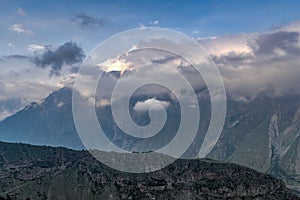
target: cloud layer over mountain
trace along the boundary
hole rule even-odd
[[[218,38],[213,41],[204,43],[204,46],[209,46],[211,56],[219,68],[223,76],[227,91],[232,97],[239,99],[250,100],[262,93],[273,96],[280,96],[290,94],[300,94],[299,82],[300,72],[299,60],[300,51],[299,30],[299,26],[294,25],[294,27],[281,27],[280,29],[262,33],[245,34],[241,36],[238,36],[244,38],[236,43],[235,44],[236,38],[233,36],[225,39],[227,45],[239,46],[239,48],[232,48],[232,51],[227,51],[228,46],[222,50],[222,46],[217,47],[218,40],[224,42],[223,38]]]
[[[232,35],[228,35],[198,40],[206,50],[218,67],[222,75],[224,81],[227,95],[237,100],[250,101],[262,94],[276,97],[291,94],[300,94],[299,80],[300,74],[300,43],[299,39],[300,27],[300,22],[293,23],[260,33],[243,33]],[[47,96],[48,93],[73,81],[79,65],[85,56],[83,49],[75,43],[71,42],[67,42],[55,48],[44,45],[29,45],[31,50],[29,55],[20,55],[14,54],[0,56],[0,63],[2,72],[0,82],[0,101],[9,99],[20,98],[24,99],[37,100]],[[136,51],[134,56],[127,53],[114,60],[119,60],[123,67],[119,67],[122,71],[121,75],[125,74],[128,80],[133,67],[146,62],[168,65],[174,67],[188,79],[196,90],[201,91],[203,88],[203,81],[193,68],[185,61],[176,56],[161,53],[145,52]],[[109,71],[117,70],[118,67],[108,67]],[[90,20],[82,23],[94,23],[94,20]],[[188,52],[193,56],[198,57],[192,52]],[[163,42],[168,46],[168,41],[159,41]],[[188,51],[189,47],[181,46]],[[111,59],[112,63],[118,63]]]

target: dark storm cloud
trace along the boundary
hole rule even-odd
[[[103,18],[98,18],[90,16],[84,13],[79,13],[81,14],[78,14],[70,20],[78,24],[79,26],[84,27],[97,27],[105,25],[107,23],[107,19]]]
[[[281,31],[269,34],[264,34],[259,36],[256,41],[256,45],[252,47],[256,55],[269,55],[274,53],[274,50],[279,49],[284,51],[288,53],[295,53],[295,51],[299,51],[299,50],[295,45],[298,41],[299,37],[299,33],[297,32],[290,32]]]
[[[51,75],[57,75],[61,72],[60,71],[64,64],[71,65],[77,63],[82,62],[83,58],[85,57],[83,49],[79,47],[76,43],[70,42],[68,42],[60,46],[55,50],[48,49],[44,51],[41,55],[37,55],[34,59],[34,63],[39,67],[44,68],[48,66],[52,67],[51,68]]]

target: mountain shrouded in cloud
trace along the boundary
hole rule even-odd
[[[105,0],[100,2],[79,0],[75,2],[53,0],[40,2],[26,1],[0,1],[0,199],[7,195],[15,199],[173,199],[298,199],[294,192],[300,195],[300,44],[300,1],[293,0],[279,1],[246,0],[242,1],[176,1],[170,2],[158,0],[146,1],[123,0],[116,2]],[[174,164],[168,166],[169,160],[177,160]],[[260,171],[258,173],[245,167]],[[26,144],[9,144],[5,142]],[[274,176],[282,180],[270,178]]]
[[[198,41],[208,52],[213,60],[219,68],[223,78],[228,95],[236,100],[251,101],[260,95],[264,95],[276,97],[292,94],[300,94],[300,90],[298,86],[298,77],[300,77],[300,68],[298,67],[300,51],[299,31],[300,31],[299,25],[288,25],[266,32],[222,36],[214,38],[210,38]],[[167,65],[176,68],[188,78],[196,90],[202,90],[205,84],[193,69],[191,65],[180,57],[163,53],[159,54],[148,51],[137,51],[138,45],[133,49],[135,50],[103,63],[103,71],[118,71],[128,79],[129,79],[131,71],[138,72],[137,68],[144,63],[153,63]],[[156,41],[154,40],[150,42],[164,42],[166,46],[171,45],[168,41]],[[186,48],[183,44],[182,49]]]
[[[22,104],[14,104],[15,108],[12,108],[9,102],[15,101],[17,99],[22,99],[22,102],[28,102],[39,101],[44,98],[50,93],[56,90],[72,83],[78,67],[85,56],[83,49],[75,42],[66,42],[55,48],[50,45],[30,45],[28,46],[30,54],[18,54],[4,55],[0,56],[0,64],[1,68],[0,81],[0,103],[6,109],[2,109],[1,118],[2,119],[22,109],[26,105]]]
[[[226,36],[207,41],[200,41],[208,50],[221,72],[223,77],[228,95],[237,99],[249,101],[252,100],[261,94],[272,96],[281,96],[289,94],[300,94],[300,90],[298,85],[300,74],[299,61],[300,50],[299,31],[299,25],[291,27],[282,27],[278,30],[274,30],[264,33],[241,34],[238,38],[231,36]]]
[[[199,42],[207,51],[220,70],[226,87],[227,94],[237,100],[250,101],[262,94],[270,96],[282,96],[286,94],[300,94],[300,90],[298,86],[298,80],[300,76],[300,68],[297,66],[300,61],[299,23],[295,22],[269,31],[258,33],[243,33],[223,36],[199,40]],[[2,100],[10,98],[28,98],[27,91],[17,92],[20,85],[30,91],[47,91],[47,93],[33,92],[30,93],[30,99],[37,100],[42,98],[55,89],[64,86],[65,82],[69,84],[74,77],[79,65],[82,61],[85,55],[84,50],[74,42],[67,42],[53,49],[48,46],[32,55],[26,55],[14,54],[1,57],[0,64],[4,65],[7,63],[22,63],[24,69],[20,68],[12,69],[3,74],[2,81],[6,80],[5,84],[0,84],[0,89],[4,98]],[[129,81],[131,71],[143,63],[152,63],[168,65],[172,67],[177,66],[181,73],[190,80],[196,90],[201,91],[205,85],[202,79],[187,62],[177,56],[150,52],[136,51],[137,45],[130,50],[135,51],[133,56],[128,52],[116,58],[112,58],[103,63],[103,70],[107,71],[119,71],[121,76],[124,75]],[[50,85],[42,86],[47,83],[49,73],[57,76],[51,76],[51,79],[57,79],[57,81],[49,80]],[[29,67],[32,62],[40,69]],[[164,41],[159,42],[165,42],[165,45],[171,45]],[[15,93],[10,91],[14,88]],[[29,81],[28,77],[33,77]],[[36,97],[32,97],[35,93]],[[49,86],[55,83],[52,87]]]
[[[294,188],[299,191],[300,186],[300,182],[296,174],[300,172],[300,167],[297,159],[300,155],[299,148],[300,106],[299,102],[300,95],[287,95],[283,97],[272,97],[260,96],[249,102],[241,101],[237,101],[228,97],[227,116],[222,134],[216,146],[209,155],[210,158],[242,164],[260,171],[270,173],[286,181],[289,186]],[[42,145],[63,146],[78,149],[83,148],[77,134],[72,116],[72,89],[67,87],[50,94],[43,102],[32,103],[16,114],[0,122],[0,132],[1,140],[6,141],[23,142]],[[180,121],[180,115],[178,106],[171,96],[153,87],[149,87],[148,90],[137,91],[134,95],[130,102],[131,114],[132,119],[138,124],[143,125],[147,125],[149,121],[148,111],[143,109],[155,104],[168,105],[166,109],[169,114],[163,130],[154,141],[151,146],[145,146],[145,150],[164,144],[168,143],[177,129]],[[140,150],[140,147],[123,137],[121,131],[115,122],[110,109],[110,101],[106,99],[102,99],[96,102],[97,117],[101,126],[109,138],[116,144],[123,148],[134,151]],[[210,113],[210,105],[208,95],[208,91],[198,91],[198,99],[200,102],[200,110],[203,117],[199,124],[199,129],[192,148],[187,153],[194,155],[201,143],[203,134],[206,132]],[[113,80],[117,79],[112,72],[109,72],[103,81]],[[140,145],[149,145],[149,141],[139,141]],[[152,97],[155,95],[160,94],[155,102]],[[137,105],[141,109],[137,111],[133,109]],[[151,90],[154,94],[146,92]]]

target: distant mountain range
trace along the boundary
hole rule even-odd
[[[208,157],[216,160],[237,163],[260,171],[269,173],[281,178],[286,182],[288,186],[296,190],[300,191],[300,151],[300,139],[299,135],[300,129],[300,96],[292,95],[274,98],[262,95],[251,101],[247,102],[243,101],[237,101],[228,97],[228,103],[227,114],[223,132],[217,144]],[[24,109],[0,122],[0,140],[10,142],[20,142],[40,145],[61,146],[73,149],[82,149],[84,148],[78,136],[74,125],[72,113],[72,88],[65,87],[52,93],[46,98],[38,103],[34,102],[24,108]],[[135,151],[136,146],[126,141],[122,137],[121,130],[119,130],[113,120],[109,105],[97,108],[98,114],[98,118],[110,139],[120,146],[129,150]],[[168,107],[167,111],[171,117],[163,128],[160,140],[156,139],[154,144],[159,146],[167,143],[176,131],[178,127],[180,113],[177,113],[176,102],[172,102],[172,106]],[[203,135],[206,131],[209,123],[209,117],[201,118],[199,132],[191,148],[185,154],[193,157],[197,155],[197,151],[202,143]],[[198,97],[200,102],[201,116],[209,116],[210,112],[210,103],[207,91],[199,91]],[[147,124],[149,117],[143,113],[132,113],[133,118],[140,124]],[[133,98],[131,104],[139,100],[147,99],[147,96],[138,96]],[[160,99],[168,98],[168,96],[161,96]]]
[[[133,174],[115,171],[98,162],[86,151],[76,151],[63,148],[45,147],[34,146],[25,144],[13,144],[0,142],[0,196],[4,197],[8,196],[13,199],[37,199],[41,200],[46,199],[60,200],[67,199],[77,200],[110,199],[116,200],[125,199],[192,199],[206,200],[241,199],[261,199],[276,200],[280,199],[291,200],[295,200],[300,198],[289,189],[286,188],[284,182],[269,175],[261,173],[251,169],[234,164],[224,163],[220,163],[209,159],[179,160],[165,168],[151,173]]]

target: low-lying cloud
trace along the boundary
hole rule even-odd
[[[156,98],[150,98],[152,99],[148,99],[144,101],[137,101],[134,107],[132,108],[136,111],[149,111],[151,107],[152,110],[153,109],[157,109],[166,108],[168,107],[170,103],[166,101],[157,100]]]
[[[248,46],[251,51],[232,51],[217,55],[214,55],[213,50],[210,52],[214,61],[218,65],[224,80],[227,92],[232,98],[247,100],[251,100],[262,94],[265,94],[276,97],[291,94],[300,94],[300,90],[299,85],[300,69],[299,65],[300,61],[300,51],[299,32],[294,30],[274,30],[273,32],[257,34],[251,36],[246,39],[244,45]],[[232,41],[228,40],[228,44]]]
[[[285,52],[289,54],[299,53],[299,49],[296,45],[299,39],[299,33],[294,31],[290,32],[284,31],[280,31],[276,32],[267,34],[263,34],[258,37],[255,44],[252,48],[256,56],[266,55],[275,54],[276,56],[276,50]]]

